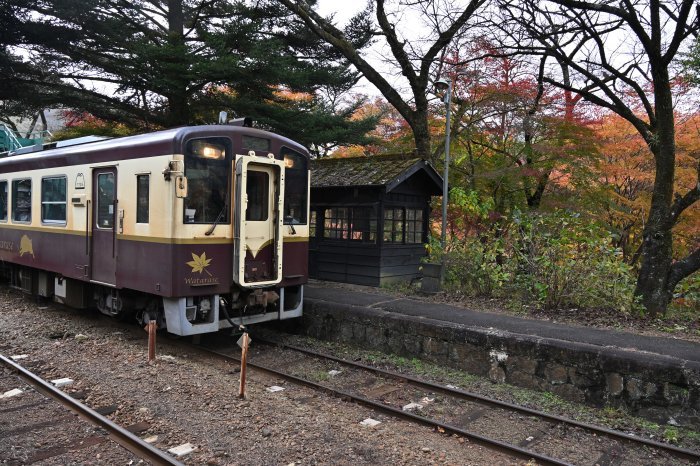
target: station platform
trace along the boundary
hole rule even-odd
[[[568,399],[600,405],[624,406],[654,421],[700,425],[700,343],[671,338],[639,335],[620,331],[584,327],[471,310],[467,308],[395,296],[371,287],[344,287],[315,280],[304,288],[305,303],[304,332],[317,338],[342,341],[405,356],[422,358],[488,377],[493,381],[549,391]]]

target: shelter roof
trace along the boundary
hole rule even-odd
[[[439,194],[442,190],[442,178],[430,163],[412,155],[395,154],[342,158],[324,158],[311,160],[311,188],[348,187],[384,187],[388,193],[415,174],[422,173],[428,178],[428,191],[432,194]]]

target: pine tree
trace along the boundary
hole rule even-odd
[[[366,142],[365,133],[373,127],[374,120],[351,121],[348,116],[360,102],[351,102],[344,108],[331,107],[322,97],[323,92],[338,93],[350,88],[359,79],[346,63],[318,39],[287,20],[288,13],[273,5],[251,6],[242,1],[206,0],[31,0],[2,0],[4,13],[0,23],[7,26],[0,37],[0,77],[6,84],[0,92],[0,100],[17,102],[24,108],[59,106],[87,112],[102,120],[119,122],[144,130],[215,121],[219,111],[226,110],[233,116],[250,116],[264,127],[278,131],[303,143],[324,147],[338,144]],[[289,98],[286,91],[309,94],[303,102]],[[359,37],[358,45],[365,46],[370,38]]]

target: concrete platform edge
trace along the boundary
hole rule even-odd
[[[700,426],[700,363],[655,353],[520,334],[491,328],[473,327],[455,323],[407,315],[355,305],[306,298],[302,325],[304,333],[315,338],[343,342],[406,357],[415,357],[490,378],[494,383],[504,383],[551,392],[565,399],[600,406],[623,407],[636,414],[656,422],[675,422],[686,425]]]

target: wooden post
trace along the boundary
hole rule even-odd
[[[247,357],[248,348],[249,340],[248,333],[244,332],[241,339],[241,346],[242,350],[241,359],[240,382],[239,394],[239,398],[245,398],[246,371]]]
[[[156,340],[157,321],[151,319],[147,325],[148,337],[148,361],[149,363],[155,360]]]

